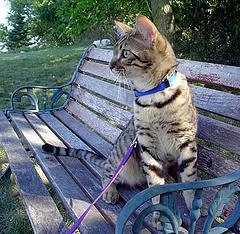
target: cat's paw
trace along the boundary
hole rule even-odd
[[[200,213],[201,211],[201,216],[204,217],[208,216],[208,209],[207,205],[203,205],[201,208]]]
[[[118,200],[119,198],[119,194],[116,188],[117,187],[109,187],[109,188],[103,195],[103,200],[107,203],[115,204]]]
[[[163,230],[161,222],[159,221],[160,213],[158,212],[154,212],[153,215],[152,220],[152,224],[154,228],[155,228],[159,231]]]

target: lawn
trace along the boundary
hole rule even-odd
[[[43,85],[62,84],[70,80],[76,66],[85,47],[80,45],[73,45],[71,46],[66,46],[49,48],[45,48],[33,51],[24,52],[20,53],[0,53],[0,110],[9,107],[9,99],[12,91],[17,87],[24,85]]]
[[[55,47],[49,48],[45,48],[18,53],[0,53],[0,110],[10,107],[9,106],[10,95],[15,88],[24,85],[51,85],[62,84],[70,80],[72,75],[85,47],[81,45],[73,45],[69,46]],[[0,181],[0,233],[33,233],[31,227],[26,215],[26,213],[18,192],[17,187],[13,179],[11,180],[6,180]],[[0,174],[1,172],[1,168],[4,168],[7,161],[0,145]],[[53,192],[49,186],[48,188],[50,192],[54,197]]]

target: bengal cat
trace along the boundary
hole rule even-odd
[[[120,22],[115,22],[115,26],[120,38],[114,47],[112,59],[110,63],[110,69],[118,75],[125,76],[130,82],[135,92],[134,111],[134,116],[127,127],[119,137],[113,147],[110,157],[106,161],[99,163],[95,154],[89,151],[82,150],[68,149],[56,147],[47,144],[43,146],[43,150],[59,155],[66,155],[76,157],[87,157],[101,165],[103,170],[102,175],[102,184],[104,187],[113,174],[120,161],[126,152],[133,139],[137,136],[138,146],[133,156],[130,158],[125,167],[116,180],[104,195],[103,198],[107,203],[113,203],[117,202],[119,195],[117,189],[117,184],[124,183],[132,186],[143,183],[147,180],[148,186],[160,185],[165,183],[165,176],[167,173],[177,178],[174,172],[178,172],[182,181],[195,181],[197,177],[197,169],[196,165],[197,157],[197,147],[195,138],[197,129],[197,118],[196,111],[192,101],[192,95],[185,76],[179,72],[176,71],[177,65],[176,57],[170,44],[164,36],[160,33],[152,22],[146,16],[137,16],[135,28],[132,28]],[[194,193],[190,190],[182,192],[187,206],[190,210]],[[155,212],[153,219],[154,226],[159,226],[159,213]],[[162,83],[165,88],[159,91],[154,90]],[[152,199],[154,204],[159,202],[159,196]]]

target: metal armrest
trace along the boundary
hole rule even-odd
[[[72,87],[72,82],[59,86],[23,86],[18,88],[12,93],[10,101],[10,108],[5,112],[27,112],[29,113],[50,111],[63,108],[65,107],[69,100]]]
[[[28,113],[45,112],[62,109],[66,106],[70,98],[74,82],[80,69],[80,68],[84,61],[87,55],[88,55],[92,48],[100,46],[106,46],[106,44],[109,44],[110,40],[106,39],[100,41],[96,41],[89,46],[85,51],[81,58],[75,71],[72,77],[71,81],[63,85],[57,86],[23,86],[18,88],[12,93],[10,101],[10,107],[6,111],[6,115],[10,112],[21,112]]]
[[[190,224],[188,232],[189,234],[193,234],[196,226],[196,222],[200,216],[200,210],[202,206],[202,189],[217,186],[223,186],[218,192],[208,208],[208,216],[204,224],[203,233],[222,233],[226,231],[236,223],[240,217],[240,199],[239,195],[240,187],[235,181],[240,180],[240,169],[226,176],[213,179],[193,182],[169,184],[158,186],[154,186],[143,191],[134,196],[122,209],[117,221],[115,234],[120,234],[124,233],[124,227],[131,215],[142,205],[155,196],[160,195],[161,199],[160,203],[156,205],[144,206],[144,208],[137,217],[133,226],[133,233],[140,233],[143,221],[146,216],[154,211],[161,211],[161,217],[160,219],[163,223],[163,227],[164,233],[178,233],[178,229],[181,223],[180,217],[180,213],[176,205],[176,197],[174,193],[185,190],[195,190],[195,195],[190,212]],[[211,228],[211,226],[215,218],[220,215],[225,204],[228,203],[234,194],[238,194],[238,201],[232,213],[223,223],[218,225],[217,227]]]

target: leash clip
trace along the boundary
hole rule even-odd
[[[131,145],[129,146],[132,147],[133,145],[133,148],[136,148],[138,143],[137,138],[137,136],[136,136],[133,141]]]

